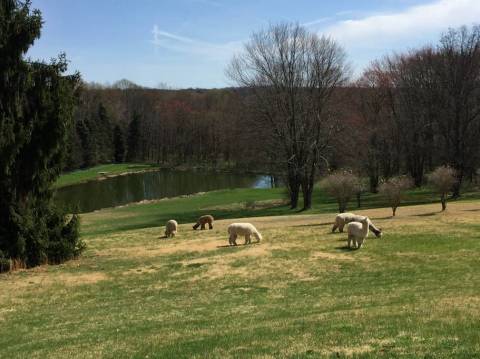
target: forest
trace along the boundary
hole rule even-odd
[[[315,178],[335,169],[348,169],[361,176],[369,178],[369,189],[375,193],[381,181],[400,174],[409,174],[417,187],[425,184],[427,174],[440,165],[451,165],[457,172],[459,185],[465,181],[475,181],[480,163],[480,148],[478,138],[480,134],[480,27],[464,27],[444,33],[437,45],[386,57],[372,63],[357,80],[350,79],[332,89],[332,94],[326,100],[330,130],[324,141]],[[157,163],[166,166],[201,166],[211,168],[246,170],[281,173],[284,164],[278,155],[280,145],[271,138],[272,126],[264,123],[259,115],[254,86],[242,86],[237,88],[168,90],[143,88],[125,79],[110,86],[84,83],[68,142],[69,149],[64,171],[112,162],[136,161]]]

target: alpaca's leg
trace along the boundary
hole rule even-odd
[[[205,224],[203,221],[201,224],[201,230],[205,230]]]
[[[348,248],[351,248],[352,240],[351,236],[349,234],[348,239]]]
[[[251,239],[249,234],[248,234],[246,235],[245,236],[245,244],[249,244],[251,243]]]
[[[213,225],[212,222],[208,222],[209,228],[210,230],[213,229]]]
[[[332,233],[335,232],[335,231],[338,227],[336,223],[335,222],[332,228]]]
[[[344,229],[344,225],[346,224],[343,223],[338,226],[340,234],[341,233],[343,233]]]

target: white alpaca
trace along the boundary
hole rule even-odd
[[[166,225],[165,228],[165,235],[167,238],[170,237],[174,237],[176,234],[177,233],[178,225],[177,221],[173,220],[169,220]]]
[[[362,247],[364,241],[367,237],[369,232],[369,222],[370,222],[368,217],[363,217],[360,222],[352,222],[347,224],[348,242],[348,247],[351,248],[352,241],[357,249]]]
[[[361,220],[365,217],[351,213],[341,213],[336,216],[333,227],[332,228],[332,232],[334,232],[338,227],[339,231],[339,232],[343,233],[344,227],[347,224],[353,222],[361,222]],[[381,228],[377,228],[369,219],[369,228],[375,235],[375,236],[379,238],[382,237],[382,232]]]
[[[262,238],[261,234],[258,231],[252,224],[248,223],[234,223],[228,226],[229,242],[230,245],[237,245],[236,240],[238,236],[245,236],[245,244],[251,243],[251,236],[253,235],[259,243]]]

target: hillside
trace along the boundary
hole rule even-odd
[[[368,216],[386,232],[383,239],[370,238],[362,250],[352,251],[345,248],[345,234],[330,234],[333,214],[318,214],[240,219],[253,222],[265,237],[261,243],[248,246],[227,247],[226,226],[234,220],[219,220],[212,231],[192,231],[190,223],[181,224],[178,236],[172,240],[162,239],[162,225],[93,233],[94,226],[114,215],[117,222],[126,221],[131,212],[102,211],[82,216],[89,249],[81,259],[57,266],[46,266],[0,276],[0,346],[5,357],[109,357],[113,358],[148,357],[218,357],[311,357],[326,356],[397,357],[401,356],[472,357],[480,354],[479,335],[480,282],[478,254],[480,249],[478,216],[480,201],[450,203],[447,212],[439,214],[439,204],[401,207],[395,219],[390,218],[390,209],[374,209],[358,211]]]

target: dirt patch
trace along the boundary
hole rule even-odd
[[[322,354],[327,355],[337,354],[343,355],[349,357],[356,356],[360,354],[363,354],[368,353],[373,351],[373,348],[369,345],[359,345],[361,346],[345,347],[333,347],[331,348],[327,351],[323,351]]]
[[[0,291],[2,291],[2,287],[11,287],[13,284],[17,290],[26,289],[40,289],[56,285],[73,286],[93,284],[108,279],[108,276],[102,272],[78,273],[60,273],[48,272],[45,268],[48,266],[44,266],[42,269],[27,271],[28,275],[24,277],[19,277],[20,272],[10,275],[8,279],[0,283]]]
[[[453,310],[460,310],[465,313],[468,313],[473,316],[478,316],[480,313],[480,296],[461,296],[457,297],[448,297],[442,298],[436,303],[435,307],[439,310],[443,312],[447,312]]]
[[[317,251],[312,253],[311,258],[312,259],[320,259],[335,260],[348,261],[352,261],[354,258],[343,253],[332,253]]]

